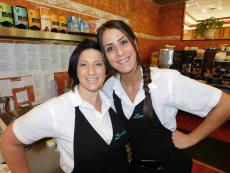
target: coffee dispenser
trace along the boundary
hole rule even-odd
[[[160,49],[159,62],[159,67],[162,68],[170,68],[170,67],[173,63],[173,58],[174,50],[170,49]]]

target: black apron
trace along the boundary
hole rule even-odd
[[[121,115],[124,122],[125,122],[132,137],[130,142],[133,153],[133,157],[132,172],[151,173],[155,172],[168,173],[190,173],[192,165],[192,160],[189,155],[182,150],[178,150],[174,145],[171,138],[172,136],[172,132],[163,126],[155,113],[154,109],[152,109],[153,117],[147,120],[144,117],[143,112],[143,108],[144,100],[136,106],[130,119],[128,121],[124,114],[121,103],[121,99],[113,91],[113,95],[115,107],[120,117]],[[183,164],[185,166],[178,166]],[[144,167],[146,168],[139,168]]]
[[[121,172],[127,173],[128,171],[129,164],[126,151],[124,145],[129,141],[129,136],[128,132],[123,123],[114,111],[110,107],[109,112],[113,129],[113,138],[110,144],[108,145],[94,129],[79,109],[79,107],[75,107],[75,121],[74,144],[74,166],[73,173],[91,173],[95,172],[104,173],[117,173]]]

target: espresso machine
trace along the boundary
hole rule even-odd
[[[176,50],[174,51],[173,60],[173,64],[169,67],[172,69],[178,70],[180,73],[182,70],[182,51],[180,50]]]
[[[212,77],[214,78],[215,77],[219,79],[221,81],[217,84],[221,84],[219,85],[224,86],[230,88],[230,61],[218,61],[214,60],[213,63],[213,73]]]
[[[230,61],[225,59],[221,60],[216,58],[216,54],[221,50],[207,50],[206,49],[204,58],[203,75],[205,76],[207,83],[216,87],[224,89],[230,89]]]
[[[203,66],[204,62],[203,58],[197,58],[195,57],[193,62],[192,65],[192,76],[193,78],[198,80],[203,79]]]
[[[196,51],[192,50],[185,50],[182,52],[181,69],[181,73],[184,75],[191,77],[193,77],[193,66],[194,60],[196,56]]]

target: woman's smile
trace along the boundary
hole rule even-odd
[[[99,78],[95,76],[91,77],[90,75],[90,77],[86,77],[86,80],[87,82],[92,84],[97,83],[97,82]]]
[[[118,61],[117,62],[117,63],[122,65],[123,64],[127,63],[129,61],[130,57],[131,56],[124,58]]]
[[[136,68],[137,64],[137,56],[135,50],[133,46],[127,37],[120,31],[116,29],[107,29],[103,34],[103,45],[105,52],[107,58],[112,67],[120,73],[127,74],[129,73]]]

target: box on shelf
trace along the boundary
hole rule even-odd
[[[89,33],[90,32],[89,27],[90,27],[89,23],[85,21],[84,26],[84,32]]]
[[[44,31],[51,31],[51,17],[49,12],[49,8],[41,7],[39,9],[40,13],[41,23],[41,30]]]
[[[78,23],[79,27],[77,28],[79,28],[79,32],[85,32],[85,21],[83,19],[79,18],[79,22]]]
[[[90,21],[89,23],[88,21],[89,27],[89,32],[92,33],[96,33],[97,31],[96,23],[94,21]]]
[[[65,33],[67,33],[68,30],[67,25],[67,17],[63,16],[59,16],[59,26],[60,32]]]
[[[58,15],[54,14],[51,14],[51,31],[54,32],[59,32],[59,19]]]
[[[79,17],[73,16],[69,16],[67,20],[68,22],[67,26],[68,30],[68,32],[79,32],[80,31],[79,26],[79,22],[81,18]]]
[[[28,17],[27,8],[19,6],[13,6],[14,22],[15,27],[17,28],[24,29],[28,29]]]
[[[93,28],[92,29],[94,32],[91,33],[96,33],[98,28],[104,23],[105,23],[105,20],[101,19],[97,19],[99,20],[94,20],[90,21],[90,25],[92,26],[89,26]]]
[[[38,10],[30,9],[28,9],[29,24],[29,29],[36,30],[40,30],[41,26],[40,21],[40,15]]]
[[[12,10],[12,6],[6,3],[0,2],[0,26],[13,27],[14,25]]]

